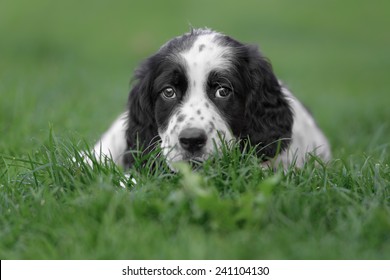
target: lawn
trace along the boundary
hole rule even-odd
[[[6,1],[0,1],[0,259],[390,259],[390,87],[389,83],[390,71],[389,1],[239,1],[108,1]],[[311,110],[331,142],[334,160],[327,164],[318,163],[314,157],[303,169],[292,169],[285,172],[258,169],[258,159],[249,151],[243,155],[234,147],[211,159],[194,173],[185,165],[179,166],[179,174],[171,174],[165,166],[153,169],[153,164],[125,171],[138,179],[136,186],[124,176],[124,171],[109,162],[90,168],[76,155],[91,145],[125,107],[132,74],[138,63],[154,52],[166,41],[189,30],[190,26],[199,27],[207,26],[230,35],[242,41],[257,44],[271,61],[278,76]]]

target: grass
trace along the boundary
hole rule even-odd
[[[330,1],[320,4],[307,1],[247,1],[243,4],[207,2],[202,0],[130,3],[126,1],[69,1],[54,4],[47,0],[33,1],[3,1],[0,5],[0,194],[0,259],[390,259],[390,166],[389,144],[390,134],[389,87],[387,78],[390,73],[388,4],[362,1]],[[258,168],[258,159],[250,152],[242,154],[234,147],[211,159],[194,173],[183,164],[178,175],[170,173],[164,163],[153,169],[153,156],[149,164],[127,171],[138,181],[135,185],[124,175],[124,171],[109,162],[88,167],[77,155],[91,145],[124,107],[130,75],[139,61],[154,52],[166,40],[188,30],[188,24],[213,27],[245,42],[261,43],[261,48],[273,63],[276,73],[311,109],[332,143],[334,160],[325,165],[313,158],[301,169],[292,168],[285,173]]]

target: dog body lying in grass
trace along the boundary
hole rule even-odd
[[[114,123],[96,144],[93,152],[96,157],[109,156],[119,165],[130,167],[134,162],[134,153],[147,153],[159,146],[169,166],[178,161],[203,161],[224,144],[238,141],[243,148],[249,144],[256,147],[257,155],[263,159],[265,165],[282,164],[285,168],[293,163],[297,166],[303,166],[309,152],[326,161],[331,157],[330,147],[326,138],[314,121],[313,117],[288,89],[279,82],[272,70],[271,65],[255,46],[244,44],[224,35],[208,29],[196,29],[182,36],[174,38],[161,47],[158,52],[142,63],[135,74],[135,83],[129,95],[127,110]]]

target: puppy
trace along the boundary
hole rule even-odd
[[[134,160],[134,151],[146,153],[159,146],[169,166],[178,161],[203,161],[220,148],[223,142],[239,141],[243,147],[248,143],[256,147],[257,153],[266,165],[281,165],[285,168],[292,164],[299,167],[303,165],[309,152],[328,162],[331,156],[329,143],[310,113],[276,77],[268,60],[261,54],[256,46],[244,44],[230,37],[209,29],[194,29],[190,33],[174,38],[161,47],[156,53],[144,61],[135,72],[135,82],[130,92],[126,111],[119,117],[96,144],[93,151],[96,157],[101,158],[105,156],[111,157],[115,163],[129,168]]]

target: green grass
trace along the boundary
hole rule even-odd
[[[324,4],[313,1],[227,1],[219,2],[202,1],[69,1],[57,3],[47,0],[33,1],[2,1],[0,5],[0,259],[308,259],[390,259],[390,120],[388,79],[390,72],[389,4],[384,1],[328,1]],[[334,160],[325,165],[313,158],[303,169],[292,168],[285,172],[258,169],[258,159],[249,152],[241,155],[234,147],[211,159],[195,172],[182,164],[179,174],[171,174],[162,161],[160,168],[153,168],[153,163],[127,171],[138,180],[136,186],[124,176],[124,171],[109,162],[89,167],[77,155],[94,142],[125,105],[131,74],[139,61],[156,51],[165,41],[188,30],[190,24],[197,27],[209,26],[243,41],[259,44],[272,63],[277,74],[312,111],[332,143]]]

